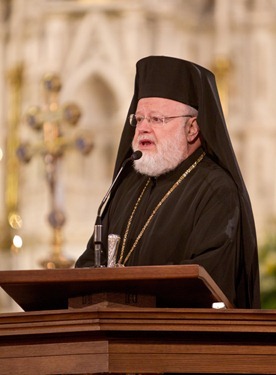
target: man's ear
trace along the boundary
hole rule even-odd
[[[193,143],[197,138],[198,140],[199,133],[200,135],[200,130],[198,125],[196,117],[192,117],[194,118],[189,119],[186,125],[186,130],[187,140],[189,143]]]

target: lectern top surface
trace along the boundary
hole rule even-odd
[[[196,265],[179,265],[175,266],[148,266],[113,268],[94,268],[72,269],[1,271],[0,272],[0,286],[26,311],[43,310],[64,309],[68,308],[68,298],[88,295],[92,293],[106,292],[139,293],[154,295],[160,300],[163,307],[211,307],[213,302],[223,302],[226,307],[232,307],[226,297],[203,267]]]

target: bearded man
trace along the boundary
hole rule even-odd
[[[123,131],[115,167],[114,177],[127,157],[134,151],[142,151],[142,157],[124,169],[117,188],[113,191],[102,215],[104,253],[106,254],[108,234],[118,234],[121,238],[117,259],[118,265],[131,266],[196,264],[204,267],[234,306],[244,308],[260,308],[259,276],[257,246],[254,221],[249,197],[234,153],[226,126],[213,73],[198,65],[181,59],[162,56],[152,56],[138,60],[134,94]],[[94,267],[94,236],[92,235],[86,250],[76,262],[76,267]]]

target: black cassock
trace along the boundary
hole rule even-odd
[[[157,178],[148,178],[128,169],[116,192],[113,197],[103,220],[104,238],[104,246],[106,250],[108,234],[118,234],[121,238],[120,245],[122,245],[127,225],[140,194],[149,180],[147,187],[134,213],[128,233],[123,259],[124,261],[146,222],[151,217],[147,226],[125,265],[129,266],[146,265],[172,265],[193,263],[202,265],[234,305],[243,307],[245,300],[242,283],[244,275],[240,259],[241,255],[239,242],[240,234],[240,203],[237,189],[233,181],[226,172],[206,156],[198,164],[182,181],[156,210],[158,204],[179,178],[200,156],[203,150],[199,149],[187,159],[175,170]],[[79,259],[76,266],[81,267],[93,266],[94,262],[93,235],[88,244],[87,250]],[[118,253],[119,258],[122,246],[120,246]]]

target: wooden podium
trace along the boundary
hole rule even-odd
[[[187,265],[183,266],[159,266],[137,267],[103,268],[69,269],[20,271],[0,271],[0,286],[26,311],[64,309],[71,307],[85,307],[100,303],[105,306],[120,305],[124,307],[155,307],[160,305],[164,307],[206,307],[211,308],[213,302],[223,302],[226,307],[232,307],[229,301],[206,271],[200,265]]]
[[[196,265],[187,266],[167,266],[90,269],[16,271],[0,271],[0,285],[26,312],[0,315],[0,375],[84,374],[107,373],[144,374],[156,373],[217,374],[227,373],[240,374],[276,374],[276,312],[271,310],[245,310],[233,309],[223,294],[204,269]],[[220,310],[210,308],[214,302],[223,302],[227,308]],[[156,303],[157,307],[142,307],[149,303]],[[122,296],[128,296],[123,302]],[[98,298],[93,301],[94,294]]]

